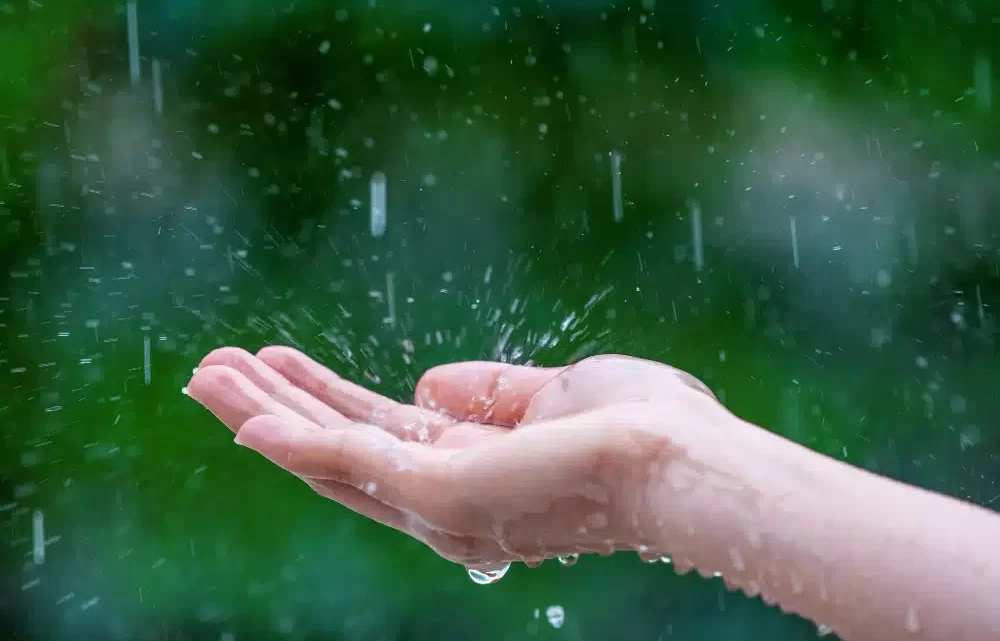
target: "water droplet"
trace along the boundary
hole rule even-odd
[[[557,557],[558,562],[565,567],[572,567],[578,562],[579,558],[579,554],[571,554]]]
[[[742,556],[737,548],[734,547],[729,549],[729,558],[734,568],[737,572],[741,572],[745,570],[745,564],[743,560]]]
[[[510,562],[497,567],[480,569],[468,567],[467,570],[470,579],[477,584],[482,585],[486,585],[494,583],[500,580],[508,571],[510,567]]]
[[[656,563],[660,561],[660,555],[650,550],[648,546],[644,545],[640,545],[637,550],[640,560],[645,563]]]
[[[565,612],[563,607],[558,605],[551,605],[546,610],[546,617],[549,623],[554,629],[559,629],[563,627],[565,620]]]
[[[672,561],[671,557],[667,556],[661,556],[660,558],[660,562],[666,564],[670,564],[673,562]]]
[[[824,637],[832,634],[832,629],[828,626],[821,624],[817,624],[817,637]]]
[[[911,606],[907,611],[905,621],[905,630],[910,633],[915,633],[919,632],[921,628],[919,618],[916,609]]]

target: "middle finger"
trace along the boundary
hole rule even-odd
[[[298,351],[287,347],[272,346],[263,348],[258,354],[258,358],[283,376],[294,385],[306,391],[349,419],[378,426],[400,439],[433,442],[455,420],[436,412],[397,402],[342,378],[324,366]]]
[[[344,427],[352,422],[342,414],[304,390],[297,387],[268,365],[245,350],[233,347],[224,347],[212,351],[201,362],[199,367],[214,365],[223,365],[238,371],[259,388],[279,403],[289,408],[318,425],[329,428]]]

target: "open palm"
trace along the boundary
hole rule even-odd
[[[643,498],[647,468],[668,442],[652,417],[688,404],[718,406],[702,384],[685,373],[662,364],[620,356],[593,357],[566,368],[537,368],[485,362],[457,363],[430,369],[417,385],[415,404],[399,403],[346,380],[294,349],[269,346],[255,356],[237,348],[222,348],[207,355],[189,384],[189,393],[237,434],[237,440],[305,481],[316,492],[362,514],[420,539],[448,559],[467,564],[484,564],[640,546],[643,539],[634,516]]]

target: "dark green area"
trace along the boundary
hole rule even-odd
[[[997,235],[998,145],[993,86],[1000,15],[990,2],[571,2],[353,2],[139,2],[140,83],[130,83],[124,3],[0,2],[0,547],[0,616],[11,639],[601,639],[758,640],[815,638],[815,627],[709,582],[623,556],[584,559],[575,567],[514,568],[501,583],[482,588],[417,544],[327,503],[231,442],[231,435],[180,392],[200,356],[219,345],[293,344],[384,393],[405,399],[423,370],[439,362],[483,358],[558,364],[606,351],[667,361],[703,377],[738,414],[854,464],[994,507],[1000,505],[995,304],[1000,297]],[[369,177],[377,170],[389,176],[388,232],[376,240],[368,232]],[[609,153],[622,154],[623,220],[615,223]],[[41,509],[48,539],[43,565],[33,563],[32,514]],[[704,265],[696,270],[691,202],[701,206]],[[153,59],[162,69],[163,114],[154,109]],[[562,630],[548,625],[544,609],[557,603],[567,612]],[[396,323],[388,323],[387,274],[393,274]],[[151,344],[147,384],[143,342]]]

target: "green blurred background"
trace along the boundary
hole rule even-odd
[[[0,5],[0,616],[7,639],[665,640],[814,639],[816,627],[710,582],[624,555],[512,570],[500,583],[483,587],[418,544],[329,504],[232,442],[229,433],[180,392],[195,364],[216,345],[293,344],[391,397],[407,398],[423,369],[442,362],[484,358],[555,365],[605,351],[634,354],[684,367],[707,381],[733,411],[824,452],[874,471],[1000,508],[995,305],[1000,296],[997,229],[1000,147],[992,103],[1000,14],[995,2],[792,0],[493,1],[278,0],[138,1],[132,49],[127,4],[102,0],[4,0]],[[369,232],[370,176],[378,170],[388,175],[387,232],[378,239]],[[564,608],[561,628],[547,620],[549,606]],[[620,158],[620,191],[614,187],[612,156]]]

